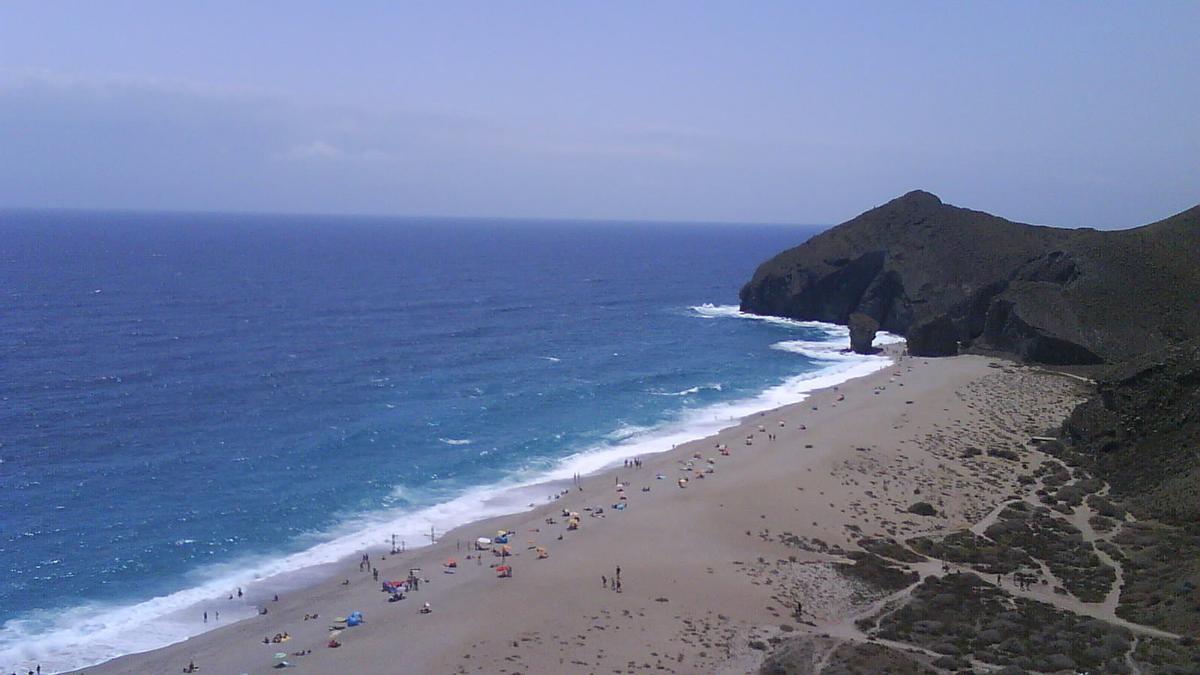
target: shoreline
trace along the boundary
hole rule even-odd
[[[266,673],[275,669],[274,653],[282,651],[293,666],[309,672],[376,671],[400,668],[406,672],[639,672],[658,669],[677,672],[750,673],[763,661],[765,645],[788,634],[850,639],[855,633],[854,619],[887,598],[869,583],[846,574],[847,556],[866,537],[902,539],[978,525],[1009,495],[1021,491],[1011,460],[993,456],[961,460],[963,443],[1025,443],[1075,404],[1080,383],[987,357],[963,356],[946,359],[904,359],[884,369],[811,394],[805,401],[754,414],[712,436],[645,458],[641,470],[619,467],[582,478],[582,487],[529,511],[483,520],[445,533],[439,542],[398,556],[370,554],[383,579],[402,579],[416,567],[424,583],[400,602],[389,603],[371,574],[349,559],[332,579],[268,602],[269,612],[153,651],[123,656],[78,672],[99,673],[178,672],[191,661],[207,672]],[[468,550],[478,536],[492,536],[498,528],[512,531],[512,578],[497,578],[493,569],[502,559]],[[337,634],[339,648],[327,647],[333,619],[361,610],[367,622]],[[937,508],[933,518],[910,514],[908,505],[925,499]],[[566,529],[562,508],[582,515],[578,531]],[[622,567],[622,593],[600,585]],[[263,644],[264,637],[287,632],[288,642]],[[1030,448],[1021,467],[1044,461]],[[714,473],[695,475],[712,460]],[[535,547],[545,547],[549,557],[539,560]],[[715,444],[726,444],[731,454],[718,454]],[[428,601],[432,614],[417,611]],[[442,567],[453,556],[457,568]],[[687,488],[675,483],[686,474]]]
[[[480,486],[447,502],[424,507],[406,517],[416,519],[423,513],[435,511],[461,500],[471,501],[477,509],[495,508],[498,512],[456,524],[446,532],[438,532],[439,540],[463,529],[529,512],[545,506],[541,499],[571,482],[566,475],[571,460],[582,460],[591,465],[583,475],[586,480],[609,471],[624,457],[648,457],[670,452],[676,447],[705,440],[744,423],[748,418],[802,403],[815,393],[873,373],[891,366],[903,345],[896,336],[880,333],[880,361],[872,363],[871,357],[845,354],[831,342],[825,360],[810,354],[823,368],[791,377],[748,398],[714,403],[692,412],[693,419],[688,423],[685,418],[664,423],[637,445],[662,443],[662,449],[648,452],[623,449],[624,441],[611,448],[586,451],[562,458],[556,467],[541,472],[529,482],[510,486]],[[336,559],[320,560],[260,577],[235,582],[230,587],[248,587],[246,597],[256,601],[224,604],[217,600],[225,591],[164,614],[161,620],[168,621],[198,612],[206,605],[223,614],[223,620],[231,622],[218,628],[209,628],[149,649],[129,652],[66,672],[87,672],[117,660],[181,645],[254,618],[255,606],[260,606],[276,594],[303,593],[332,579],[332,570],[353,560],[356,554],[345,554]],[[363,550],[387,552],[387,545],[365,543],[371,530],[380,528],[367,517],[365,526],[317,546],[343,544],[350,539],[364,540]],[[737,410],[737,414],[713,423],[699,423],[700,431],[696,431],[698,417],[723,409]],[[285,567],[289,558],[308,555],[314,549],[307,549],[276,558]],[[773,406],[768,399],[781,394],[800,400]],[[196,592],[216,584],[204,581],[201,585],[176,593]],[[409,554],[429,547],[428,542],[408,548]],[[150,603],[171,598],[163,595],[138,604]],[[842,326],[821,326],[843,332]],[[757,408],[764,401],[769,407]],[[726,317],[720,313],[709,318]],[[537,497],[531,503],[522,500]],[[120,608],[127,611],[137,605]]]
[[[425,582],[404,600],[389,604],[371,575],[349,560],[335,578],[268,604],[270,612],[154,651],[124,656],[81,671],[95,673],[177,672],[192,661],[209,672],[269,672],[274,652],[287,653],[294,666],[313,672],[378,669],[402,654],[408,672],[492,672],[504,666],[531,672],[593,672],[600,662],[668,663],[684,671],[743,672],[762,652],[725,652],[715,646],[722,641],[738,644],[778,633],[780,624],[794,621],[782,604],[801,601],[805,613],[798,629],[838,627],[872,594],[837,576],[832,565],[863,536],[911,536],[979,522],[1017,484],[1005,460],[988,460],[977,475],[966,477],[938,451],[904,446],[924,442],[931,430],[973,421],[974,403],[963,403],[962,392],[996,378],[1033,377],[1055,391],[1078,387],[985,357],[967,356],[939,360],[907,359],[876,372],[809,395],[807,400],[753,415],[719,433],[646,458],[642,469],[617,468],[584,477],[582,488],[529,511],[479,521],[446,533],[438,543],[397,556],[371,556],[383,579],[403,578],[416,566]],[[517,532],[512,549],[513,578],[497,579],[492,568],[501,559],[469,552],[470,543],[501,528]],[[338,635],[340,648],[327,648],[331,619],[362,610],[367,622]],[[1036,425],[1022,419],[1018,435],[1038,431],[1072,401],[1047,399]],[[713,459],[714,472],[677,487],[681,467],[698,452],[698,467]],[[939,514],[934,520],[907,514],[902,507],[921,497],[936,503]],[[624,567],[621,594],[599,585],[616,566]],[[582,514],[580,530],[568,532],[560,515],[563,508]],[[765,568],[772,559],[791,561],[787,575],[775,578]],[[695,641],[697,621],[722,636]],[[262,644],[262,637],[286,631],[289,642]],[[442,566],[450,556],[459,562],[451,575]],[[729,446],[730,456],[716,454],[717,442]],[[537,545],[549,551],[547,560],[536,559]],[[432,604],[431,615],[417,612],[424,602]],[[624,501],[613,485],[624,482]]]

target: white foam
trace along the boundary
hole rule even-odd
[[[40,663],[46,672],[81,668],[124,655],[154,649],[255,614],[255,605],[274,594],[301,588],[329,576],[329,565],[367,549],[389,546],[393,535],[409,549],[428,544],[430,526],[438,533],[479,520],[528,510],[532,504],[543,503],[549,488],[534,485],[593,473],[621,463],[625,459],[668,451],[677,445],[709,436],[755,413],[802,401],[810,393],[887,367],[891,362],[887,357],[842,353],[848,345],[848,332],[844,327],[817,322],[801,322],[744,314],[734,306],[701,305],[692,309],[703,318],[735,318],[759,320],[790,326],[821,329],[830,341],[781,341],[771,347],[804,355],[829,364],[820,370],[791,377],[751,398],[715,404],[686,412],[676,419],[653,428],[623,424],[606,436],[605,443],[576,452],[548,468],[532,468],[507,476],[503,482],[474,489],[443,502],[414,511],[404,507],[344,518],[336,529],[307,536],[308,548],[282,556],[259,556],[208,567],[193,575],[195,583],[189,588],[132,605],[93,604],[7,621],[0,630],[0,666],[20,670]],[[248,591],[244,599],[227,600],[229,593],[240,587]],[[415,491],[397,489],[393,496],[416,500]],[[451,445],[470,443],[467,439],[438,439]],[[211,610],[207,625],[200,618],[203,611]],[[219,624],[210,616],[216,610],[223,615]],[[881,334],[883,340],[895,341],[896,336]]]
[[[718,318],[737,318],[757,321],[791,327],[818,328],[834,335],[849,334],[847,328],[835,324],[813,321],[802,321],[779,317],[760,315],[742,312],[738,305],[715,305],[707,303],[689,308],[703,318],[713,319]]]
[[[438,440],[443,443],[448,445],[455,446],[468,445],[472,443],[472,439],[439,438]]]
[[[771,345],[773,349],[799,354],[814,360],[827,361],[856,361],[861,359],[860,355],[843,351],[826,343],[801,340],[780,341]]]
[[[703,390],[723,391],[723,386],[719,383],[714,384],[693,386],[683,390],[675,392],[651,392],[653,395],[678,397],[681,396],[690,396],[698,393]]]

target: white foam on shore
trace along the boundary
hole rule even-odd
[[[618,466],[626,459],[664,452],[678,445],[710,436],[753,414],[805,400],[808,393],[866,375],[889,366],[890,358],[847,353],[848,331],[845,327],[817,322],[800,322],[741,313],[736,306],[705,305],[691,308],[701,318],[737,318],[822,330],[830,341],[781,341],[771,347],[796,353],[826,365],[819,370],[794,376],[750,398],[713,404],[684,414],[657,427],[620,426],[607,436],[605,443],[568,455],[550,468],[532,468],[507,476],[502,482],[476,488],[443,502],[415,510],[405,507],[348,517],[335,529],[311,535],[311,546],[292,554],[254,557],[204,568],[191,577],[196,582],[189,588],[131,605],[90,604],[62,611],[8,621],[0,629],[0,668],[20,671],[41,663],[44,673],[81,668],[125,655],[158,648],[250,616],[275,593],[287,593],[330,577],[330,565],[368,549],[388,548],[394,534],[408,549],[428,544],[430,526],[439,534],[456,527],[497,516],[518,513],[544,503],[560,486],[544,485]],[[903,339],[881,332],[876,345]],[[244,599],[227,599],[238,587],[248,591]],[[201,620],[203,610],[211,613],[208,624]],[[438,439],[449,444],[462,443],[461,439]],[[218,610],[222,615],[219,623],[211,616]]]

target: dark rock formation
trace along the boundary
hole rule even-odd
[[[947,315],[943,314],[930,319],[913,324],[908,331],[907,339],[909,352],[916,356],[952,356],[958,354],[958,329]]]
[[[927,516],[933,516],[937,514],[936,509],[930,504],[926,502],[916,502],[908,507],[908,512],[918,515]]]
[[[853,351],[860,354],[872,354],[879,351],[871,345],[879,328],[878,322],[870,316],[860,313],[853,313],[848,318],[848,324],[850,335],[850,344]]]
[[[1126,501],[1140,518],[1154,518],[1169,524],[1200,524],[1200,414],[1200,341],[1190,341],[1131,361],[1115,368],[1099,382],[1097,394],[1076,408],[1063,427],[1064,435],[1092,471],[1111,484],[1113,495]]]
[[[1025,225],[984,213],[944,204],[933,194],[915,191],[865,213],[763,263],[741,293],[742,311],[800,319],[847,324],[853,312],[873,317],[883,330],[907,335],[911,348],[929,355],[955,353],[950,340],[968,347],[1010,352],[1030,361],[1065,364],[1089,364],[1121,360],[1200,335],[1200,266],[1193,263],[1200,258],[1200,206],[1144,227],[1110,232]]]

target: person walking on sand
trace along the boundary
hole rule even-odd
[[[204,611],[203,616],[203,622],[206,623],[207,623],[208,618],[208,614],[207,611]]]
[[[608,581],[606,576],[602,574],[601,579],[602,577],[602,587],[604,587],[607,591],[608,587]]]

